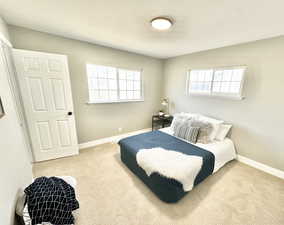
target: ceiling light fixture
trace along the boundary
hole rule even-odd
[[[171,19],[164,17],[157,17],[151,20],[151,24],[154,29],[161,30],[168,30],[171,26],[172,28],[173,23]]]

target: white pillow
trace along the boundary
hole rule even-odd
[[[216,140],[223,141],[227,135],[232,126],[233,125],[227,124],[221,124],[219,129],[215,138]]]
[[[215,139],[220,127],[220,125],[224,123],[224,121],[215,119],[201,115],[199,115],[198,118],[198,120],[205,122],[207,122],[211,124],[213,128],[209,136],[210,141],[213,141]]]
[[[199,114],[191,113],[182,112],[178,114],[185,117],[186,117],[190,119],[190,118],[194,118],[198,116],[199,116]]]

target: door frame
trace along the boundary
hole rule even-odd
[[[12,55],[13,48],[0,41],[1,43],[1,47],[3,50],[4,54],[3,59],[7,65],[6,69],[7,71],[7,76],[11,92],[13,96],[14,100],[13,105],[14,103],[17,112],[18,120],[20,126],[22,130],[26,147],[28,154],[29,160],[31,163],[35,161],[31,145],[31,141],[29,132],[27,127],[27,123],[24,110],[23,105],[22,99],[19,87],[17,74],[14,62],[13,53]]]

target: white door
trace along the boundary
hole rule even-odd
[[[65,55],[52,54],[48,53],[14,49],[13,54],[21,93],[31,141],[34,155],[36,161],[40,161],[78,154],[78,146],[74,115],[71,89],[67,58]]]

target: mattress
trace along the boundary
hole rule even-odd
[[[184,191],[181,183],[174,179],[167,178],[156,173],[151,174],[151,176],[147,176],[146,172],[136,163],[136,154],[140,149],[144,148],[163,147],[167,149],[170,149],[178,143],[187,143],[185,140],[180,140],[172,135],[173,133],[170,128],[164,128],[159,131],[150,132],[133,136],[128,138],[125,138],[119,141],[121,157],[122,162],[137,176],[149,187],[151,191],[155,193],[158,198],[167,203],[176,203],[188,193]],[[197,176],[195,181],[194,186],[203,181],[206,177],[220,169],[226,163],[236,158],[235,150],[233,142],[228,137],[223,141],[216,141],[209,144],[195,144],[188,143],[188,146],[195,146],[198,147],[194,149],[204,153],[200,155],[207,155],[207,161],[203,162],[204,165],[207,169]],[[158,140],[153,134],[157,134],[158,133],[164,133],[163,138]],[[213,154],[213,163],[208,159],[212,159]]]
[[[154,173],[148,177],[144,170],[137,164],[136,157],[136,153],[141,149],[145,148],[149,148],[160,147],[184,153],[190,155],[195,155],[199,156],[203,158],[203,163],[201,169],[194,182],[194,186],[200,183],[207,177],[214,172],[215,166],[215,158],[212,152],[202,148],[199,146],[193,145],[177,138],[166,132],[167,130],[161,131],[155,131],[137,135],[131,137],[125,138],[119,141],[122,162],[136,175],[163,201],[168,203],[175,202],[179,201],[187,192],[184,191],[182,185],[179,181],[162,176],[158,173]]]

